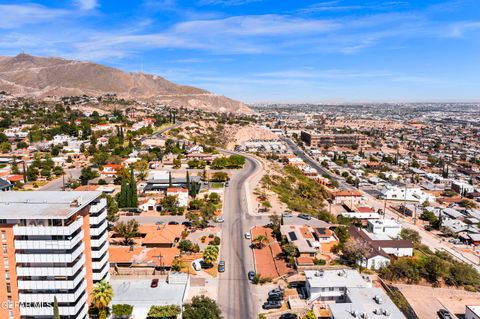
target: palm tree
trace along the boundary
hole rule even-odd
[[[269,240],[267,236],[265,235],[257,235],[253,240],[253,242],[259,246],[259,248],[263,248],[265,246],[269,243]]]
[[[91,294],[92,299],[91,303],[95,308],[99,310],[99,319],[106,319],[107,315],[107,310],[110,303],[113,297],[113,290],[111,285],[107,281],[103,280],[97,283],[96,283]]]
[[[218,257],[219,250],[218,246],[210,245],[208,245],[204,251],[203,255],[203,259],[206,264],[211,265]]]

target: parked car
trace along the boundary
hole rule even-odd
[[[191,227],[192,225],[192,223],[188,221],[184,221],[183,223],[182,221],[182,225],[186,226],[187,227]]]
[[[283,301],[283,294],[275,294],[273,295],[269,295],[267,301]]]
[[[248,274],[248,279],[251,281],[253,281],[255,277],[255,272],[253,271],[249,271]]]
[[[290,211],[286,211],[281,215],[284,217],[292,217],[293,215]]]
[[[452,319],[452,315],[451,314],[448,310],[444,309],[440,309],[437,313],[438,314],[440,318],[445,319]]]
[[[278,301],[266,301],[262,306],[263,309],[265,310],[276,309],[280,309],[282,307],[282,303]]]
[[[298,217],[306,220],[311,220],[312,217],[310,215],[306,214],[299,214]]]
[[[280,319],[296,319],[299,317],[295,314],[291,313],[284,313],[286,314],[282,314],[279,318]]]
[[[280,295],[283,296],[283,290],[280,288],[276,288],[268,292],[268,296],[270,297],[271,296],[276,296]]]
[[[193,267],[195,271],[200,271],[202,268],[201,261],[199,260],[194,261],[192,263],[192,267]]]
[[[153,288],[154,288],[158,287],[159,279],[157,278],[153,278],[155,279],[152,279],[150,287]]]
[[[250,232],[246,232],[244,235],[245,239],[251,240],[249,239],[251,239],[251,235]]]
[[[222,273],[225,272],[225,261],[220,261],[218,264],[218,272]]]
[[[223,223],[225,221],[223,217],[218,217],[216,220],[217,223]]]
[[[225,182],[224,186],[225,184],[225,187],[229,187],[229,182],[227,182],[229,181]]]
[[[154,223],[156,224],[154,225],[161,225],[165,223],[162,221],[158,221]]]
[[[175,221],[171,221],[167,224],[170,225],[178,225],[179,223]]]

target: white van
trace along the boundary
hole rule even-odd
[[[192,267],[193,267],[195,271],[200,271],[202,269],[201,264],[201,260],[196,260],[192,262]]]

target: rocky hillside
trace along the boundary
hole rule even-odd
[[[129,73],[113,68],[93,63],[68,60],[57,58],[37,57],[25,54],[20,54],[14,57],[0,57],[0,91],[5,91],[16,96],[43,98],[51,96],[67,96],[80,95],[99,96],[107,94],[113,94],[126,99],[142,99],[155,100],[173,107],[199,108],[208,111],[246,113],[252,112],[245,104],[222,96],[218,96],[207,91],[193,87],[175,84],[159,76],[140,73]]]

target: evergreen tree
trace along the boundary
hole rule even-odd
[[[137,207],[138,203],[137,190],[137,186],[133,169],[133,165],[131,169],[131,173],[130,190],[130,207]]]
[[[121,189],[118,198],[118,206],[121,208],[127,207],[127,184],[125,178],[122,178],[121,185]]]
[[[172,187],[172,176],[170,171],[169,174],[169,187]]]
[[[60,319],[59,309],[58,304],[57,298],[58,297],[54,296],[54,302],[53,307],[54,319]]]
[[[186,176],[186,183],[187,189],[190,189],[190,181],[189,172],[187,169]]]

